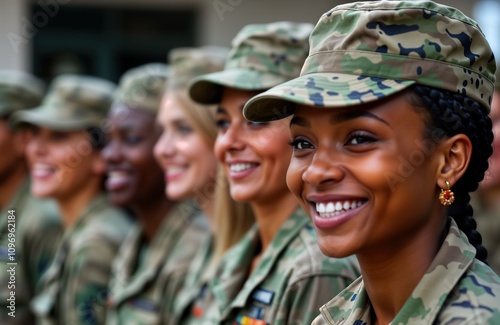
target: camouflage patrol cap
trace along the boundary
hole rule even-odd
[[[113,83],[103,79],[89,76],[73,75],[67,75],[57,76],[51,84],[48,92],[40,106],[31,110],[27,110],[19,111],[13,114],[10,121],[16,126],[23,124],[31,124],[59,131],[73,131],[80,130],[92,127],[101,127],[101,124],[106,117],[112,100],[112,97],[116,87]]]
[[[166,64],[160,63],[149,63],[131,69],[125,72],[120,79],[117,91],[115,93],[114,100],[112,106],[124,105],[131,108],[148,111],[154,114],[156,114],[160,106],[161,100],[166,87],[167,79],[169,75],[170,69]]]
[[[172,72],[171,77],[168,82],[168,89],[187,89],[190,81],[194,78],[202,75],[219,71],[223,69],[229,49],[225,47],[211,46],[203,46],[194,48],[189,47],[181,48],[177,48],[170,51],[169,56],[169,62],[172,67]]]
[[[245,104],[243,115],[251,121],[269,121],[292,115],[296,104],[312,105],[318,107],[336,107],[354,105],[374,101],[402,90],[415,83],[460,93],[478,101],[485,109],[489,111],[494,84],[495,60],[489,45],[477,23],[456,9],[429,1],[368,1],[340,5],[325,13],[319,20],[310,37],[310,53],[302,69],[300,77],[280,85],[254,97]]]
[[[39,105],[44,95],[46,87],[45,83],[37,77],[22,71],[14,70],[0,70],[0,116],[6,116],[18,110],[33,108]]]
[[[224,87],[230,87],[243,90],[265,90],[298,76],[303,63],[308,53],[308,38],[314,25],[307,23],[283,22],[276,22],[267,24],[253,24],[245,26],[232,41],[232,48],[229,54],[223,71],[202,76],[193,80],[190,89],[190,96],[196,101],[203,104],[214,104],[219,102]]]

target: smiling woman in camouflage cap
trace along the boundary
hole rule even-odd
[[[358,274],[355,259],[331,259],[322,255],[316,244],[316,236],[309,220],[286,185],[285,178],[291,150],[287,143],[289,131],[285,120],[274,123],[255,124],[243,119],[242,108],[246,101],[257,93],[298,76],[309,49],[307,41],[313,26],[307,23],[275,22],[277,23],[249,25],[244,27],[233,40],[233,46],[223,71],[202,76],[194,80],[190,89],[192,99],[205,104],[218,104],[216,120],[219,130],[216,141],[215,150],[229,181],[231,195],[236,201],[247,202],[251,205],[256,219],[256,225],[224,256],[214,279],[196,301],[191,313],[191,324],[309,324],[318,313],[319,307],[328,300],[328,292],[339,292],[355,279]]]
[[[37,284],[55,254],[62,230],[61,223],[54,202],[50,200],[41,200],[32,196],[30,192],[30,182],[26,160],[25,151],[27,134],[22,130],[17,130],[8,123],[9,116],[19,110],[25,110],[39,106],[45,92],[45,83],[31,74],[16,70],[0,70],[0,151],[3,155],[0,159],[0,267],[1,271],[0,276],[0,324],[11,325],[29,325],[34,323],[34,319],[29,307],[29,303],[34,295]],[[8,285],[11,275],[7,270],[12,269],[12,262],[16,271],[15,286],[15,296],[12,296],[12,283]],[[12,250],[12,234],[15,234],[15,255]]]
[[[356,254],[362,270],[362,276],[322,308],[314,324],[500,324],[500,278],[485,264],[486,252],[476,229],[468,193],[476,190],[485,173],[492,150],[492,124],[488,116],[493,92],[495,61],[489,45],[475,22],[455,9],[428,1],[371,1],[341,5],[324,14],[313,31],[310,40],[311,50],[299,77],[251,99],[244,108],[244,114],[249,120],[268,121],[293,115],[290,125],[294,153],[288,170],[287,183],[315,224],[321,250],[327,255],[339,257]]]
[[[130,222],[125,214],[110,205],[103,191],[104,163],[100,155],[104,142],[102,126],[110,105],[115,84],[96,77],[73,75],[62,75],[54,79],[41,105],[34,109],[16,112],[10,117],[15,125],[27,126],[32,136],[27,146],[27,156],[32,178],[31,192],[38,197],[50,197],[56,201],[65,231],[54,259],[41,280],[37,294],[30,305],[40,324],[102,324],[104,320],[104,306],[110,274],[112,261],[130,228]]]
[[[108,116],[107,143],[103,151],[108,173],[106,187],[110,193],[110,200],[115,205],[130,208],[138,219],[138,223],[128,235],[113,263],[109,297],[107,303],[106,324],[161,324],[168,323],[162,310],[163,301],[182,282],[187,265],[198,248],[206,229],[205,225],[191,215],[198,213],[190,204],[177,203],[165,197],[164,193],[165,181],[162,170],[153,156],[153,148],[161,133],[161,129],[156,123],[156,117],[171,69],[164,63],[149,63],[129,70],[122,76]],[[182,245],[183,254],[176,253]],[[185,222],[188,218],[193,218],[191,223]]]
[[[219,71],[223,68],[228,49],[224,47],[205,46],[193,48],[189,47],[170,50],[169,61],[172,67],[172,74],[168,84],[168,89],[163,99],[158,119],[163,130],[162,135],[155,147],[155,154],[164,169],[167,182],[165,190],[166,195],[177,200],[193,200],[200,210],[199,214],[209,225],[205,235],[198,238],[203,240],[195,256],[191,258],[188,269],[184,272],[185,281],[179,293],[172,299],[175,305],[168,304],[164,307],[170,316],[168,323],[175,324],[182,323],[181,318],[190,310],[190,306],[213,276],[213,266],[217,265],[223,252],[240,239],[252,224],[254,220],[249,208],[243,204],[235,202],[230,198],[226,184],[221,179],[213,149],[217,131],[214,119],[216,106],[208,108],[192,101],[188,95],[188,84],[194,78],[203,74]],[[240,222],[228,219],[227,215],[241,217]],[[226,211],[221,211],[217,206],[222,200]]]

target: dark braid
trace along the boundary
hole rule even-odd
[[[458,134],[465,134],[470,140],[472,144],[472,151],[470,163],[465,173],[457,182],[452,189],[455,194],[455,202],[448,209],[448,213],[456,222],[458,226],[466,235],[470,243],[476,247],[476,259],[486,262],[487,250],[482,244],[481,234],[476,230],[476,222],[473,216],[473,209],[470,203],[470,197],[469,193],[474,191],[478,188],[479,182],[483,180],[485,172],[488,168],[488,159],[492,153],[492,148],[491,144],[493,140],[492,124],[491,120],[483,108],[475,101],[460,94],[425,86],[417,85],[412,88],[415,95],[415,106],[425,108],[429,113],[429,120],[426,124],[425,136],[435,141]]]

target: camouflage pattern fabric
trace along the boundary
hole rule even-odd
[[[16,70],[2,69],[0,72],[0,116],[7,116],[12,113],[19,110],[28,109],[39,105],[45,93],[46,84],[43,81],[30,74]]]
[[[308,218],[299,207],[282,226],[253,272],[248,275],[253,258],[260,248],[258,230],[256,226],[251,229],[248,234],[225,255],[215,277],[200,294],[194,304],[189,318],[181,324],[255,324],[259,325],[308,324],[319,314],[319,307],[326,302],[331,294],[340,292],[360,275],[356,258],[337,259],[325,257],[318,248],[316,234]]]
[[[213,251],[213,237],[208,236],[194,257],[187,271],[184,283],[179,293],[175,302],[172,323],[177,324],[183,324],[183,317],[189,317],[189,314],[197,298],[200,293],[209,282],[203,278],[203,276],[208,267],[212,257]]]
[[[454,220],[450,218],[450,229],[437,255],[424,276],[402,308],[391,323],[400,325],[421,324],[500,324],[500,277],[483,263],[475,259],[475,249],[468,241],[465,234],[460,231]],[[321,315],[314,320],[313,325],[332,324],[338,325],[345,324],[372,324],[371,315],[371,305],[365,290],[363,281],[361,277],[321,308]]]
[[[191,202],[183,202],[174,207],[166,216],[150,244],[144,252],[144,257],[140,259],[140,250],[144,245],[142,228],[138,226],[132,231],[123,245],[118,256],[114,261],[107,310],[106,324],[139,324],[143,325],[162,324],[174,324],[171,320],[173,308],[178,293],[186,275],[186,271],[194,256],[209,233],[208,226],[204,218]]]
[[[324,108],[356,105],[373,101],[397,92],[415,83],[460,93],[478,101],[486,111],[490,110],[495,79],[494,74],[496,67],[494,56],[488,43],[476,22],[455,9],[429,1],[367,1],[339,5],[323,15],[312,32],[310,39],[310,53],[303,66],[300,77],[282,84],[250,99],[245,105],[244,116],[251,121],[267,121],[280,119],[292,114],[296,103]]]
[[[23,110],[13,113],[8,121],[17,127],[26,123],[40,126],[59,131],[67,131],[82,130],[93,127],[103,127],[108,111],[110,107],[116,86],[112,83],[108,81],[97,77],[74,75],[62,75],[55,78],[51,84],[48,93],[44,98],[41,106],[28,110]]]
[[[163,94],[165,90],[167,79],[171,70],[166,64],[160,63],[149,63],[131,69],[125,72],[120,79],[118,88],[114,95],[113,107],[124,105],[130,108],[148,111],[154,114],[158,112]]]
[[[474,209],[474,218],[477,222],[477,229],[482,237],[482,245],[488,250],[487,260],[490,267],[500,276],[500,239],[499,235],[500,231],[500,201],[490,208],[486,208],[480,201],[479,192],[475,192],[471,194],[471,204]]]
[[[0,324],[7,325],[25,325],[34,324],[34,317],[29,308],[29,304],[35,293],[35,289],[43,274],[50,264],[56,252],[57,246],[62,235],[62,228],[55,203],[48,200],[40,200],[31,196],[29,192],[30,185],[27,179],[20,187],[15,196],[7,206],[0,211],[0,288]],[[15,255],[10,260],[9,249],[9,235],[12,231],[14,235]],[[10,308],[12,299],[11,292],[15,292],[15,309]],[[11,281],[11,274],[15,274],[14,281]],[[14,210],[12,214],[7,211]]]
[[[204,104],[215,104],[219,102],[224,87],[230,87],[245,90],[263,90],[277,85],[298,76],[303,63],[308,53],[308,38],[314,25],[307,23],[283,22],[276,22],[267,24],[251,24],[244,27],[235,37],[232,42],[232,48],[229,54],[223,71],[212,73],[195,78],[192,82],[189,90],[191,98],[197,102]]]
[[[200,47],[184,47],[172,49],[169,54],[168,61],[172,67],[171,77],[168,82],[168,90],[188,89],[187,88],[192,79],[198,76],[222,70],[229,50],[225,47],[211,46],[204,46]]]
[[[108,287],[111,271],[111,264],[127,234],[131,229],[132,223],[126,215],[109,204],[105,195],[101,194],[92,201],[72,228],[66,229],[54,260],[42,278],[36,296],[31,303],[31,307],[37,318],[37,324],[47,325],[62,324],[79,324],[83,325],[96,324],[104,324],[105,316],[105,303],[108,293]]]

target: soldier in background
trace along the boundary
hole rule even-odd
[[[225,176],[221,173],[213,149],[217,133],[215,118],[216,105],[208,107],[196,103],[189,97],[188,86],[192,79],[200,75],[222,70],[228,52],[228,48],[209,46],[193,48],[175,48],[169,54],[169,62],[172,68],[172,73],[168,83],[168,89],[163,99],[158,119],[163,131],[162,135],[155,147],[155,154],[165,171],[165,175],[169,180],[165,189],[167,196],[177,199],[193,199],[200,209],[200,213],[210,226],[203,241],[196,254],[189,263],[182,289],[163,306],[169,316],[168,323],[176,324],[190,312],[191,306],[215,275],[215,270],[223,254],[244,236],[246,232],[255,222],[248,204],[235,202],[230,196]]]
[[[264,90],[298,76],[308,52],[308,39],[313,26],[307,23],[277,22],[276,23],[247,25],[233,38],[233,46],[223,71],[197,77],[191,84],[190,95],[196,102],[203,104],[217,104],[216,123],[219,129],[214,149],[228,179],[231,196],[236,201],[250,203],[255,216],[256,224],[223,257],[213,279],[192,305],[191,312],[185,320],[187,324],[309,324],[318,313],[319,307],[327,301],[329,292],[339,293],[358,276],[357,263],[354,258],[336,259],[326,257],[319,251],[314,230],[304,211],[286,185],[286,173],[292,150],[288,143],[289,138],[288,121],[279,121],[275,123],[253,123],[243,119],[242,108],[247,100]]]
[[[112,261],[131,227],[131,222],[123,212],[111,206],[103,189],[105,164],[101,156],[101,150],[105,143],[102,127],[112,100],[115,85],[103,79],[88,76],[72,75],[63,75],[54,79],[48,93],[39,107],[28,111],[18,111],[11,116],[12,123],[28,129],[31,137],[28,143],[26,153],[32,177],[31,192],[38,197],[50,197],[56,201],[64,229],[64,233],[53,262],[42,278],[36,296],[32,301],[31,306],[39,324],[103,324],[105,315],[104,305],[106,300]]]
[[[500,276],[500,179],[500,67],[497,62],[497,68],[495,88],[491,105],[490,117],[492,121],[494,137],[492,145],[493,147],[493,152],[489,160],[489,167],[485,175],[485,179],[480,183],[479,188],[474,198],[475,217],[477,221],[477,227],[482,236],[484,245],[488,251],[488,255],[487,260],[491,268]]]
[[[29,192],[30,183],[25,155],[25,151],[27,136],[25,132],[14,129],[8,123],[9,116],[16,111],[33,108],[39,105],[45,92],[45,86],[44,82],[29,74],[20,71],[10,70],[0,70],[0,235],[0,323],[6,325],[17,324],[28,325],[34,323],[34,319],[29,307],[29,303],[34,295],[36,286],[55,255],[58,242],[62,233],[62,229],[55,204],[49,200],[42,200],[34,198]]]
[[[153,156],[153,148],[161,133],[161,129],[156,123],[156,117],[169,75],[169,66],[159,63],[152,63],[130,69],[122,77],[109,114],[108,135],[109,141],[103,151],[103,156],[106,162],[108,177],[106,184],[112,204],[130,208],[138,219],[138,223],[127,238],[113,264],[106,324],[168,324],[163,306],[179,288],[184,278],[187,266],[198,249],[208,230],[198,211],[191,202],[174,202],[165,196],[165,175]]]

